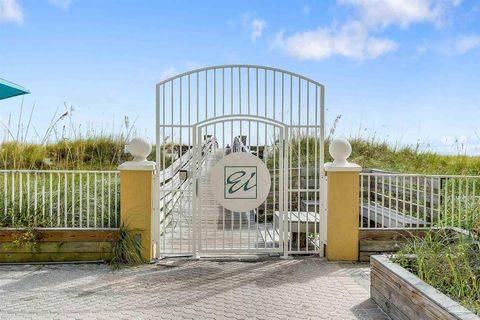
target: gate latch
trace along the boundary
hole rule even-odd
[[[182,182],[187,180],[191,176],[189,171],[184,169],[180,169],[179,171],[179,175],[180,179]]]

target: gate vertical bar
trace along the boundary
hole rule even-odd
[[[192,239],[192,254],[195,259],[199,258],[198,253],[197,241],[198,235],[198,225],[197,227],[198,221],[198,190],[197,191],[198,183],[198,172],[197,167],[198,155],[197,134],[197,130],[195,126],[192,131],[193,133],[193,147],[194,145],[193,161],[190,166],[193,167],[193,171],[191,168],[193,182],[192,185],[192,195],[193,199],[192,212],[192,234],[193,232]]]
[[[289,249],[288,240],[289,236],[288,229],[288,214],[287,209],[288,187],[288,183],[287,179],[288,175],[288,157],[284,157],[287,150],[285,150],[285,142],[288,141],[288,128],[285,127],[281,129],[281,139],[280,137],[281,145],[280,151],[281,153],[280,158],[281,160],[280,169],[282,188],[282,200],[281,204],[282,208],[281,216],[283,221],[282,226],[282,234],[280,238],[282,239],[282,244],[279,243],[279,247],[283,247],[283,257],[288,259],[288,253]]]

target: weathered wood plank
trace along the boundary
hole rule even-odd
[[[376,240],[361,240],[363,241],[359,241],[359,245],[361,253],[362,252],[368,252],[372,251],[379,252],[395,252],[401,249],[403,246],[407,241],[407,240],[402,241],[394,240],[386,240],[382,241]]]
[[[54,242],[56,241],[61,242],[84,241],[91,241],[95,242],[104,241],[116,241],[118,238],[118,229],[106,230],[95,230],[91,229],[81,230],[53,230],[37,229],[38,236],[40,241],[49,242]],[[0,242],[12,242],[20,236],[22,232],[21,230],[12,230],[0,229]]]
[[[386,254],[393,254],[396,252],[383,251],[379,252],[379,251],[363,251],[359,252],[359,261],[362,262],[370,262],[372,256]]]
[[[371,261],[371,296],[380,307],[389,315],[394,319],[480,319],[476,315],[464,308],[454,301],[434,288],[422,281],[417,277],[401,267],[389,261],[388,257],[384,256],[374,256]]]
[[[397,228],[406,227],[424,227],[430,225],[430,223],[421,219],[414,217],[402,214],[394,210],[381,206],[381,204],[373,202],[369,202],[359,206],[360,215],[377,223],[381,224],[386,227],[393,227]]]
[[[370,292],[371,297],[380,308],[386,313],[387,313],[392,320],[408,320],[408,318],[393,304],[374,287],[371,287]]]
[[[371,286],[377,290],[378,294],[382,296],[399,310],[402,315],[401,319],[454,319],[442,310],[437,310],[430,306],[427,300],[420,294],[400,278],[386,271],[378,265],[375,259],[371,259]]]
[[[12,242],[16,240],[24,231],[20,230],[0,230],[0,262],[8,263],[25,262],[53,262],[76,261],[95,261],[108,259],[111,255],[114,242],[118,240],[118,229],[108,230],[65,230],[37,229],[38,239],[37,246],[25,245],[15,246]]]
[[[428,228],[424,228],[396,229],[395,228],[383,229],[377,228],[379,229],[359,229],[359,240],[401,240],[410,238],[413,236],[424,237],[425,233],[432,229]]]
[[[370,261],[370,256],[375,255],[395,253],[401,249],[408,241],[414,237],[424,237],[427,232],[443,230],[447,232],[454,232],[463,234],[464,230],[457,230],[450,228],[446,229],[438,228],[424,228],[414,229],[416,228],[400,229],[387,228],[385,229],[365,229],[359,228],[359,261],[366,262]]]
[[[379,229],[371,230],[361,229],[359,233],[359,247],[361,252],[366,252],[370,251],[375,252],[395,252],[399,250],[413,237],[423,237],[426,231],[423,229],[402,230],[396,229],[391,230]]]
[[[0,254],[11,253],[111,253],[113,245],[113,242],[41,242],[34,246],[25,244],[17,246],[12,243],[4,243],[0,243]]]
[[[398,252],[412,237],[423,237],[429,229],[392,229],[359,229],[359,261],[364,262],[369,262],[372,255],[387,254]]]
[[[80,253],[76,252],[74,253],[35,253],[8,253],[0,254],[0,263],[12,263],[35,262],[56,262],[79,261],[108,261],[111,257],[111,253]]]

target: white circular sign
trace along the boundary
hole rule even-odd
[[[219,160],[212,170],[210,177],[210,181],[215,199],[220,204],[227,209],[238,212],[243,212],[252,210],[260,206],[266,199],[270,190],[271,184],[271,179],[269,171],[265,164],[257,157],[248,153],[242,152],[230,154]]]

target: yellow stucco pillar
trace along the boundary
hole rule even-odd
[[[351,147],[347,140],[339,139],[332,141],[329,149],[330,153],[334,159],[334,162],[325,164],[325,170],[327,173],[327,232],[326,255],[327,259],[331,261],[358,261],[358,255],[359,213],[359,175],[361,167],[346,161],[351,152]]]
[[[134,160],[123,163],[119,166],[120,174],[120,221],[141,245],[141,251],[143,260],[148,262],[154,259],[155,255],[153,219],[153,189],[154,185],[153,180],[155,167],[155,163],[146,160],[146,156],[151,152],[151,145],[145,139],[134,138],[127,147],[127,151],[134,156]]]

